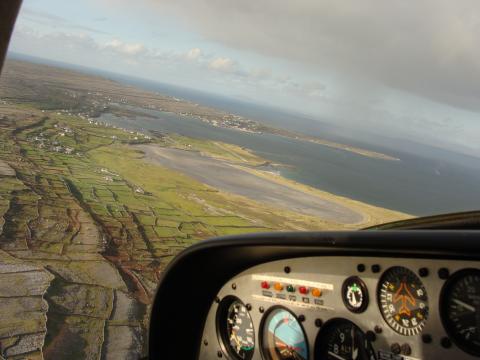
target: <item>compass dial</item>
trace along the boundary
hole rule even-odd
[[[426,290],[423,284],[416,274],[404,267],[392,267],[385,272],[380,280],[378,291],[378,301],[382,315],[391,328],[402,335],[409,336],[419,334],[423,328],[428,315],[428,298]]]
[[[466,269],[453,274],[443,288],[441,298],[441,314],[443,323],[447,332],[456,345],[468,353],[476,356],[480,356],[480,270],[472,269]]]

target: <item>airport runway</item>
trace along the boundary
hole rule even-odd
[[[340,204],[285,185],[255,175],[249,172],[236,167],[226,161],[211,158],[196,152],[161,147],[154,145],[140,145],[136,147],[143,151],[147,160],[180,172],[210,186],[226,192],[244,196],[253,200],[273,206],[304,214],[317,216],[323,219],[344,224],[355,224],[363,221],[363,215]]]

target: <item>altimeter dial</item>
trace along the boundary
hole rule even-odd
[[[317,337],[315,348],[315,358],[325,360],[376,360],[376,355],[371,343],[367,340],[366,335],[362,332],[360,328],[350,321],[345,319],[333,319],[326,323]]]

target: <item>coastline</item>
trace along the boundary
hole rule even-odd
[[[362,227],[367,227],[376,224],[403,220],[414,217],[413,215],[377,206],[335,194],[315,188],[305,184],[294,181],[274,172],[270,171],[255,169],[247,167],[243,167],[243,170],[252,173],[259,177],[267,178],[271,181],[305,192],[314,196],[318,196],[331,201],[339,203],[361,213],[364,217],[364,221],[357,224],[353,224],[352,229],[358,229],[358,225],[362,225]]]
[[[151,144],[146,145],[137,145],[133,148],[144,152],[144,158],[147,162],[174,170],[214,188],[226,193],[245,197],[252,201],[266,202],[272,205],[279,205],[284,211],[293,211],[303,215],[316,216],[325,221],[339,224],[344,229],[354,229],[391,221],[409,218],[410,215],[364,203],[327,192],[288,179],[274,172],[260,169],[252,164],[234,161],[196,150],[172,148]],[[242,181],[232,183],[231,176],[237,180],[242,177]],[[232,146],[231,151],[236,149]],[[313,207],[307,209],[303,207]]]

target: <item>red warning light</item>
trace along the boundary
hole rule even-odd
[[[270,287],[270,285],[268,281],[262,281],[261,284],[261,288],[264,289],[269,289]]]
[[[304,286],[300,286],[298,289],[300,293],[306,295],[304,294],[308,294],[308,288]]]

